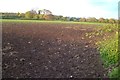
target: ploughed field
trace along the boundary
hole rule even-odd
[[[3,58],[2,65],[2,74],[3,78],[88,78],[107,77],[106,72],[103,66],[103,62],[101,60],[99,52],[96,47],[95,44],[96,40],[102,38],[102,36],[92,37],[93,38],[85,36],[86,33],[94,32],[96,29],[96,25],[78,24],[72,24],[42,23],[22,23],[8,22],[10,23],[5,22],[3,25],[2,30],[3,28],[2,37],[3,42],[2,45],[2,60]]]

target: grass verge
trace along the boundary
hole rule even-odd
[[[120,74],[119,73],[120,67],[118,61],[119,61],[119,57],[118,57],[120,53],[118,49],[118,37],[117,24],[116,26],[108,27],[105,26],[103,29],[104,34],[106,31],[110,33],[113,29],[115,32],[115,34],[110,36],[110,38],[102,41],[100,41],[96,44],[99,46],[99,52],[100,50],[101,57],[103,61],[105,68],[106,68],[110,69],[108,68],[112,66],[111,70],[108,70],[108,77],[112,79],[117,78],[120,80]],[[114,65],[118,64],[117,66]]]
[[[19,23],[17,22],[23,23],[27,23],[31,22],[32,24],[32,22],[37,23],[55,23],[59,24],[57,23],[68,24],[89,24],[102,25],[106,24],[107,23],[102,23],[88,22],[79,22],[65,21],[55,21],[41,20],[23,20],[15,19],[17,20],[13,19],[2,19],[2,22],[15,22]]]

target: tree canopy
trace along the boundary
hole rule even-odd
[[[42,9],[44,10],[37,10],[39,11],[33,10],[28,11],[25,13],[19,13],[21,12],[15,13],[2,13],[2,18],[5,19],[29,19],[44,20],[54,20],[67,21],[82,22],[92,22],[107,23],[113,23],[111,24],[115,23],[117,23],[120,22],[116,19],[110,18],[111,19],[107,19],[100,17],[102,18],[96,19],[95,17],[91,17],[85,18],[86,17],[81,18],[73,17],[69,17],[65,16],[65,17],[61,15],[53,15],[51,11],[46,9]]]

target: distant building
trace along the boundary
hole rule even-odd
[[[44,9],[42,10],[38,10],[38,14],[42,14],[49,15],[53,13],[49,10]]]

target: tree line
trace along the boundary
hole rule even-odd
[[[36,20],[52,20],[67,21],[82,22],[92,22],[107,23],[118,23],[118,20],[113,18],[108,19],[102,18],[97,19],[94,17],[84,18],[70,17],[65,17],[61,15],[57,16],[59,15],[53,15],[51,11],[49,10],[44,9],[42,10],[37,10],[39,11],[33,10],[28,11],[25,13],[18,13],[20,12],[16,13],[1,13],[2,15],[2,19],[21,19]]]

